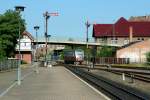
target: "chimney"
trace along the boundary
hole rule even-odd
[[[131,43],[133,39],[133,27],[131,25],[129,28],[129,42]]]
[[[144,21],[148,21],[148,17],[150,16],[146,15],[146,20]]]

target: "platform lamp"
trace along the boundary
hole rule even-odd
[[[20,35],[21,23],[19,19],[18,18],[19,28],[19,39],[18,43],[19,47],[18,49],[19,55],[18,67],[17,74],[17,84],[20,85],[21,85],[21,66],[20,68],[21,62],[21,58],[20,45]],[[19,13],[19,14],[24,11],[24,8],[26,7],[22,6],[15,6],[15,11]]]
[[[35,47],[36,53],[37,54],[38,45],[38,35],[37,31],[38,31],[40,27],[38,26],[34,26],[34,30],[36,31],[36,49]],[[36,56],[35,59],[36,57],[36,62],[37,60],[37,55]]]

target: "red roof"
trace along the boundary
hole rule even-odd
[[[93,31],[95,32],[93,33],[97,33],[93,35],[96,37],[102,35],[104,35],[102,36],[108,35],[110,29],[111,31],[112,29],[112,24],[95,24],[94,27]]]
[[[94,24],[93,27],[93,37],[105,37],[103,36],[109,37],[113,36],[122,37],[128,37],[129,35],[129,27],[131,26],[133,29],[133,36],[136,37],[150,37],[150,22],[131,22],[126,20],[126,19],[122,17],[114,24]]]
[[[31,40],[32,41],[34,41],[34,39],[32,35],[30,33],[26,31],[25,31],[21,34],[24,35],[28,36]]]

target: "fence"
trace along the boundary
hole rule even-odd
[[[98,64],[129,64],[130,62],[129,63],[129,58],[121,58],[107,57],[102,57],[98,58],[95,58],[95,63]]]
[[[16,59],[10,58],[12,59],[5,59],[0,61],[0,71],[4,71],[13,69],[18,67],[18,60]]]

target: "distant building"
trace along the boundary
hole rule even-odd
[[[22,38],[20,40],[20,45],[21,59],[24,61],[28,63],[31,63],[33,56],[32,41],[33,43],[34,39],[30,33],[26,31],[25,30],[22,34]],[[18,50],[19,52],[19,46],[17,43],[16,50],[16,58],[19,58],[19,55],[17,54],[19,54]]]
[[[150,15],[146,15],[148,16],[133,16],[129,18],[129,21],[133,21],[132,22],[134,21],[139,22],[146,22],[150,21]]]
[[[56,51],[59,50],[57,51],[62,50],[65,48],[65,45],[59,45],[53,44],[49,44],[47,47],[47,54],[54,52],[52,51]],[[39,56],[38,57],[42,56],[46,54],[46,45],[44,44],[39,44],[39,46],[35,55]]]
[[[113,24],[94,24],[93,27],[93,37],[95,38],[95,42],[103,44],[115,44],[119,46],[122,46],[127,44],[131,42],[139,41],[143,41],[149,39],[150,37],[150,22],[146,21],[145,22],[133,21],[129,21],[122,17],[115,23]]]
[[[142,63],[146,62],[146,53],[149,52],[150,52],[150,40],[147,40],[139,42],[133,44],[121,49],[117,50],[116,57],[119,58],[130,58],[130,62],[133,63]]]

